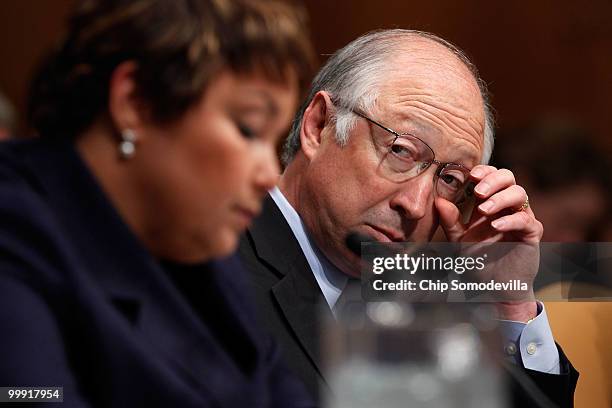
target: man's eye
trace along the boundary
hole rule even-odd
[[[411,158],[414,156],[414,152],[410,149],[398,144],[393,144],[391,148],[391,151],[396,155],[402,158]]]
[[[447,187],[454,188],[459,188],[463,187],[464,183],[464,177],[457,175],[450,174],[446,173],[448,174],[442,174],[440,175],[440,179],[444,182]]]
[[[446,174],[447,175],[441,175],[440,178],[447,184],[453,186],[459,183],[459,179],[458,181],[454,176]]]

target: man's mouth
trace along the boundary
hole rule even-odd
[[[383,242],[404,242],[405,240],[403,234],[398,232],[391,229],[384,228],[369,224],[365,224],[370,228],[372,232],[372,236],[378,241]]]

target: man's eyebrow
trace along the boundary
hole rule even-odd
[[[419,135],[424,135],[432,133],[432,130],[435,131],[432,127],[410,114],[402,114],[399,120],[393,126],[398,127],[392,129],[401,134],[406,133],[419,137]]]

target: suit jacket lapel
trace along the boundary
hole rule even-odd
[[[321,358],[319,345],[320,339],[320,324],[325,318],[333,319],[330,309],[324,303],[324,298],[298,242],[281,212],[269,195],[265,200],[261,216],[257,218],[248,232],[252,242],[257,256],[262,260],[273,267],[279,277],[278,283],[272,287],[272,293],[289,324],[304,349],[321,374]]]

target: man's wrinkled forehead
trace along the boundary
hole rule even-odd
[[[383,82],[381,88],[384,90],[406,84],[412,84],[439,96],[469,102],[473,106],[478,105],[483,108],[474,113],[484,117],[484,102],[474,75],[462,60],[450,50],[441,44],[430,39],[416,37],[398,42],[397,50],[394,54],[389,56],[390,75],[387,75],[388,81]]]
[[[380,85],[375,109],[384,117],[397,121],[399,126],[402,119],[410,120],[411,127],[424,126],[423,122],[414,117],[414,111],[420,107],[429,108],[430,112],[442,112],[449,113],[448,118],[452,118],[455,123],[449,125],[453,130],[457,130],[456,137],[463,138],[481,153],[483,148],[485,120],[484,103],[479,87],[472,72],[453,52],[437,42],[427,39],[418,39],[398,44],[397,52],[390,56],[390,71]],[[406,131],[416,129],[400,129]]]

